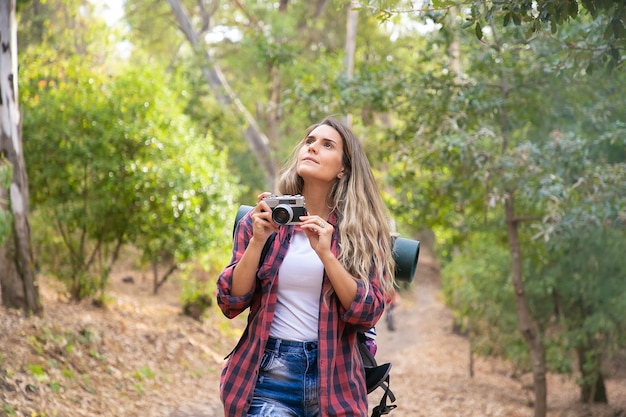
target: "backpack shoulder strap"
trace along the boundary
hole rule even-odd
[[[263,263],[272,243],[276,237],[276,233],[272,233],[268,238],[265,243],[260,256],[258,267],[260,267]]]
[[[385,393],[382,397],[378,406],[374,407],[371,417],[379,417],[388,414],[398,406],[394,404],[387,405],[387,397],[392,403],[396,401],[396,399],[389,387],[389,375],[387,374],[384,382],[381,382],[380,387],[384,389]]]
[[[389,387],[390,383],[390,377],[391,363],[386,363],[378,365],[374,356],[365,344],[366,336],[362,333],[357,333],[359,351],[364,365],[365,370],[367,393],[369,394],[379,387],[383,389],[384,393],[378,406],[374,407],[371,417],[380,417],[389,413],[398,406],[397,405],[387,403],[388,398],[391,403],[396,401],[395,396]]]

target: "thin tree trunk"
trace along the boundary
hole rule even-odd
[[[153,294],[156,295],[158,294],[158,291],[162,285],[166,283],[170,276],[178,269],[177,264],[172,264],[169,268],[160,279],[158,273],[158,267],[156,262],[153,262],[153,271],[154,275],[153,290]]]
[[[201,42],[198,34],[194,29],[182,5],[179,0],[168,0],[179,27],[197,54],[202,54],[208,64],[202,67],[202,72],[207,82],[219,101],[223,104],[234,109],[236,113],[243,117],[247,124],[244,134],[245,139],[266,176],[266,182],[269,190],[274,190],[275,179],[277,168],[276,163],[271,153],[268,138],[262,131],[255,119],[231,89],[229,84],[220,68],[212,59],[209,52]]]
[[[474,346],[473,339],[473,333],[471,330],[468,332],[469,356],[468,365],[470,378],[473,378],[475,374],[474,366],[474,362],[473,347]]]
[[[352,80],[354,71],[356,46],[356,42],[358,18],[358,10],[356,1],[351,1],[349,5],[347,16],[346,29],[345,56],[345,64],[346,77],[348,81]],[[347,114],[344,121],[350,128],[352,124],[352,114]]]
[[[592,347],[579,346],[576,350],[582,382],[580,387],[581,391],[581,402],[586,403],[608,403],[608,397],[603,375],[601,370],[600,361],[588,356],[589,352],[595,351]]]
[[[532,316],[526,299],[523,272],[521,245],[519,239],[519,225],[521,220],[515,216],[515,200],[514,191],[507,190],[504,199],[504,210],[511,260],[511,279],[513,287],[518,321],[518,327],[523,336],[530,351],[534,392],[534,417],[545,417],[547,412],[546,354],[539,327]],[[499,110],[500,124],[502,135],[502,144],[501,151],[504,156],[507,152],[509,143],[509,121],[506,106],[502,105]],[[503,102],[507,102],[511,90],[507,82],[507,72],[500,66],[500,91]],[[497,27],[491,22],[496,51],[501,52]]]
[[[463,69],[461,59],[461,51],[458,33],[454,28],[454,22],[458,13],[457,7],[451,7],[448,16],[449,21],[448,25],[453,28],[450,32],[451,40],[448,47],[449,67],[454,71],[455,81],[459,86],[461,83]]]
[[[0,157],[12,166],[12,178],[8,190],[0,185],[0,209],[11,214],[13,221],[12,233],[0,249],[0,287],[2,291],[2,302],[6,307],[23,309],[27,314],[41,314],[42,308],[36,283],[34,262],[31,245],[30,227],[28,219],[29,207],[29,193],[21,137],[21,121],[18,103],[17,62],[17,35],[16,0],[0,0]]]
[[[266,117],[268,125],[269,136],[273,141],[275,144],[279,137],[279,122],[281,118],[280,115],[280,96],[282,84],[281,74],[277,65],[273,64],[270,69],[269,106]]]
[[[518,326],[530,350],[533,374],[533,379],[535,402],[534,407],[535,417],[545,417],[547,410],[546,354],[538,328],[530,313],[525,296],[525,291],[522,271],[521,248],[518,233],[518,222],[515,218],[514,207],[514,200],[512,195],[507,195],[505,202],[505,215],[512,262],[512,273],[511,277],[515,295],[515,299],[518,321]]]

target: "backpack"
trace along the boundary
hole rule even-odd
[[[398,405],[391,404],[387,405],[387,398],[392,403],[396,401],[396,397],[390,389],[390,379],[389,375],[391,367],[391,363],[386,363],[378,365],[374,356],[366,344],[367,337],[364,332],[357,332],[357,345],[364,365],[366,380],[367,393],[369,394],[380,387],[385,391],[378,406],[374,407],[371,417],[379,417],[390,413]],[[243,205],[239,207],[233,227],[233,238],[235,233],[236,227],[243,216],[254,207]],[[276,235],[274,232],[267,240],[263,247],[259,262],[259,267],[261,266],[271,245]]]
[[[367,337],[364,332],[357,333],[359,351],[364,364],[366,379],[366,385],[368,394],[372,392],[379,387],[383,389],[384,393],[378,406],[374,407],[371,417],[379,417],[390,413],[397,405],[387,404],[388,397],[391,403],[396,401],[395,396],[389,387],[390,381],[390,375],[391,363],[386,363],[378,365],[374,355],[366,344]]]

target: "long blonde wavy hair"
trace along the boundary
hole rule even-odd
[[[305,138],[318,126],[327,125],[335,129],[342,138],[344,175],[336,180],[328,196],[327,204],[337,215],[340,240],[340,251],[338,259],[348,272],[369,286],[371,273],[376,270],[384,292],[390,292],[394,286],[394,263],[392,252],[390,217],[383,201],[366,155],[358,139],[348,127],[332,117],[327,117],[320,122],[309,127],[306,131]],[[298,157],[299,150],[306,144],[304,138],[295,148],[283,169],[278,184],[278,192],[289,195],[302,194],[303,180],[297,173]]]

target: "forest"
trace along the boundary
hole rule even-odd
[[[611,403],[605,382],[626,360],[626,8],[623,1],[595,0],[478,1],[340,0],[193,0],[0,0],[0,22],[0,290],[4,315],[17,311],[26,319],[48,314],[39,294],[39,280],[53,281],[68,304],[89,302],[103,310],[116,302],[109,292],[121,263],[149,278],[153,295],[176,281],[182,313],[209,324],[215,320],[215,279],[230,257],[233,223],[238,206],[254,204],[260,191],[273,191],[284,160],[307,127],[332,114],[352,127],[363,143],[399,235],[428,243],[441,267],[441,296],[453,315],[454,327],[468,338],[472,355],[502,359],[519,371],[531,373],[534,416],[547,416],[548,373],[575,376],[580,403]],[[50,386],[50,372],[45,365],[30,370]],[[3,365],[10,353],[0,351],[0,370],[8,380],[12,371]],[[0,415],[25,415],[6,402]],[[397,282],[402,293],[412,292],[412,282]],[[43,408],[28,415],[55,415]]]

